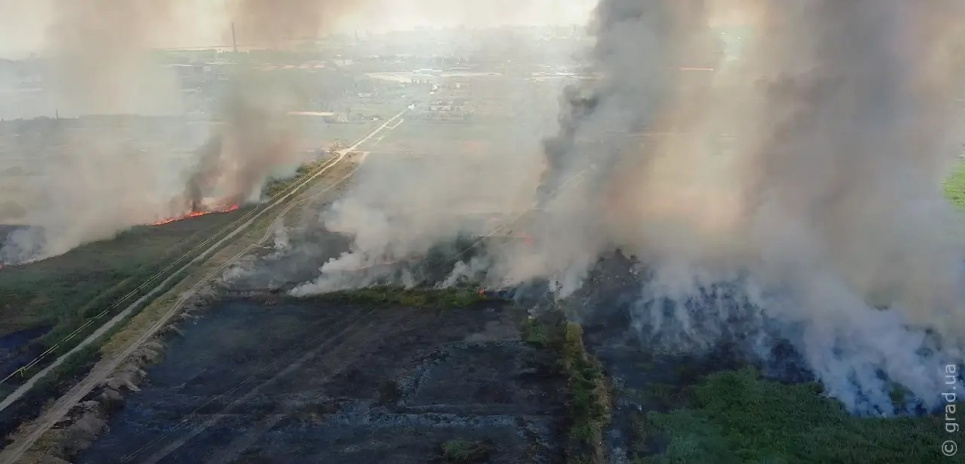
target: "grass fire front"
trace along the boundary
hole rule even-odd
[[[635,464],[774,463],[799,464],[824,463],[917,463],[964,462],[942,455],[942,442],[948,439],[942,414],[886,418],[853,416],[836,400],[827,396],[819,383],[783,383],[763,377],[755,368],[716,364],[697,357],[657,356],[645,347],[603,347],[598,340],[584,340],[582,328],[553,313],[523,322],[520,336],[531,345],[545,347],[559,353],[559,362],[568,380],[568,429],[565,441],[567,463],[631,462]],[[961,410],[965,403],[957,403],[956,408]]]

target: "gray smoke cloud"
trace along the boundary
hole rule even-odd
[[[391,155],[370,157],[353,177],[354,187],[320,216],[326,230],[354,237],[349,252],[322,265],[322,279],[296,288],[295,293],[300,295],[358,287],[388,281],[398,276],[402,283],[414,285],[420,281],[405,276],[413,274],[410,270],[397,268],[393,263],[417,263],[439,244],[461,237],[477,237],[489,233],[494,222],[510,214],[527,210],[530,206],[530,188],[538,179],[540,169],[539,158],[525,154],[538,152],[537,140],[532,137],[532,128],[540,123],[539,118],[520,117],[515,128],[493,129],[490,133],[499,140],[498,147],[478,155],[451,153],[426,154],[422,162],[393,160]]]
[[[340,18],[349,13],[365,7],[366,1],[357,1],[349,2],[334,0],[234,0],[229,4],[237,35],[246,43],[269,44],[278,44],[286,40],[295,39],[314,38],[334,27]]]
[[[4,208],[3,222],[7,224],[23,224],[29,226],[13,230],[9,236],[1,235],[0,262],[21,262],[64,253],[81,243],[106,238],[131,225],[149,223],[157,220],[159,214],[172,214],[164,200],[177,192],[171,178],[163,176],[168,166],[144,145],[121,137],[104,136],[104,129],[76,130],[77,120],[50,120],[30,123],[38,127],[23,130],[18,144],[13,149],[33,153],[31,171],[7,178],[16,205],[26,205],[18,211],[14,208]],[[90,126],[99,126],[98,121],[112,127],[121,120],[107,119],[85,121]],[[136,127],[122,127],[110,130],[132,135],[139,132]],[[42,149],[24,139],[42,137]],[[90,137],[92,131],[100,132],[103,138]]]
[[[236,81],[222,102],[220,110],[222,124],[200,151],[198,163],[189,177],[182,201],[192,210],[203,210],[205,198],[216,197],[219,208],[255,199],[272,173],[281,166],[298,165],[301,156],[295,148],[302,127],[286,114],[297,109],[315,83],[302,80],[277,80],[260,76],[256,73],[243,72],[235,76]],[[258,44],[262,46],[283,47],[287,40],[317,37],[330,31],[343,16],[362,7],[365,2],[346,3],[333,0],[236,0],[228,4],[233,31],[242,44]],[[225,39],[231,39],[231,30]]]
[[[633,316],[637,326],[684,350],[701,350],[717,341],[734,318],[718,305],[693,305],[714,284],[738,281],[752,315],[742,319],[790,342],[830,393],[853,411],[892,413],[888,382],[900,383],[929,408],[938,404],[944,363],[960,361],[964,333],[962,218],[943,196],[941,186],[960,152],[961,120],[955,101],[963,91],[962,2],[897,0],[682,1],[602,0],[596,9],[594,63],[603,78],[565,91],[558,133],[544,143],[545,173],[526,155],[502,169],[531,182],[529,199],[513,202],[538,208],[517,225],[536,237],[535,246],[491,248],[487,257],[456,265],[457,273],[483,278],[488,285],[516,285],[547,278],[561,297],[579,290],[600,257],[617,249],[639,258],[653,273],[639,291]],[[298,295],[370,283],[365,257],[388,255],[392,261],[469,230],[468,222],[429,216],[414,218],[408,212],[462,207],[449,197],[482,199],[489,189],[469,183],[436,187],[429,181],[381,191],[372,173],[330,211],[325,226],[357,236],[353,252],[324,265],[318,280],[295,289]],[[721,17],[738,18],[753,30],[738,60],[723,60],[709,25]],[[656,301],[678,302],[671,318]],[[680,68],[715,68],[715,72],[681,72]],[[460,182],[462,166],[446,166]]]
[[[65,114],[125,114],[172,111],[165,102],[178,101],[173,75],[160,75],[159,70],[151,68],[146,51],[163,39],[164,35],[180,33],[177,19],[182,2],[158,0],[119,3],[105,0],[80,0],[76,1],[59,1],[51,6],[54,17],[46,33],[48,53],[54,58],[55,82],[58,103],[64,105]],[[157,95],[160,89],[168,94]],[[145,99],[144,94],[155,94]]]
[[[8,126],[14,133],[5,134],[12,143],[6,147],[5,157],[20,158],[31,172],[25,175],[6,175],[1,182],[10,184],[7,197],[14,207],[0,211],[2,222],[29,225],[0,238],[0,262],[18,262],[61,254],[82,243],[107,238],[134,224],[151,222],[171,212],[161,195],[172,195],[169,182],[150,142],[143,139],[145,126],[124,117],[37,122]],[[179,113],[180,92],[173,75],[151,66],[146,52],[154,41],[165,34],[177,33],[177,2],[155,1],[117,3],[97,0],[59,1],[50,5],[51,21],[46,30],[46,53],[49,65],[47,88],[50,116],[105,115],[143,114],[156,116]],[[19,208],[21,214],[9,214]]]
[[[264,184],[279,167],[299,164],[301,155],[295,148],[300,127],[291,119],[286,117],[288,111],[296,109],[298,104],[290,87],[277,85],[270,80],[242,77],[221,104],[221,124],[215,128],[211,138],[199,151],[198,164],[192,168],[182,200],[187,203],[181,207],[189,211],[201,211],[211,208],[222,208],[250,201],[257,200]],[[205,204],[206,199],[215,198],[216,205]]]
[[[280,169],[299,164],[304,156],[295,149],[301,128],[286,113],[301,107],[309,82],[277,79],[242,70],[233,75],[229,89],[216,105],[213,124],[193,124],[182,120],[181,89],[173,72],[151,60],[153,47],[172,43],[172,37],[197,35],[195,28],[206,23],[191,16],[197,6],[185,1],[157,0],[118,2],[103,0],[74,0],[52,3],[45,54],[51,65],[52,116],[110,115],[114,118],[88,118],[33,123],[30,140],[7,146],[14,157],[22,157],[32,176],[8,172],[0,174],[7,200],[0,210],[0,224],[29,225],[9,233],[0,230],[0,262],[21,262],[58,255],[84,243],[108,238],[130,227],[198,211],[223,208],[257,199],[265,182]],[[226,25],[235,22],[240,37],[263,46],[278,45],[292,33],[314,35],[327,32],[347,9],[344,2],[326,1],[263,2],[247,0],[228,5]],[[156,121],[118,116],[171,116]],[[183,153],[188,156],[172,157],[172,153]]]

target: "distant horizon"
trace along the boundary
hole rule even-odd
[[[570,0],[563,6],[552,0],[530,0],[522,6],[508,0],[464,0],[456,4],[435,0],[370,0],[346,12],[327,31],[333,34],[350,34],[357,30],[375,33],[427,30],[446,28],[488,29],[504,26],[578,26],[588,24],[596,0]],[[29,3],[18,0],[0,0],[0,58],[22,59],[45,54],[50,50],[48,36],[53,25],[57,23],[59,10],[55,9],[51,0],[33,0]],[[210,1],[182,5],[172,14],[172,33],[164,35],[163,43],[152,43],[154,49],[169,49],[202,48],[218,43],[230,44],[230,26],[232,19],[221,1]]]
[[[316,37],[310,37],[283,39],[287,43],[318,41],[340,37],[352,37],[357,32],[361,38],[376,37],[400,33],[433,32],[441,32],[462,30],[477,31],[491,31],[503,29],[565,29],[572,28],[579,29],[585,27],[585,24],[574,23],[570,24],[560,23],[558,24],[508,24],[492,26],[452,25],[428,26],[418,26],[406,29],[397,29],[373,31],[364,29],[339,31]],[[232,49],[234,44],[229,42],[218,44],[203,44],[180,46],[162,46],[152,47],[149,51],[197,51],[227,49]],[[18,61],[47,58],[50,56],[41,51],[12,54],[0,54],[0,60]],[[240,48],[255,49],[271,49],[270,45],[240,42],[236,45]]]

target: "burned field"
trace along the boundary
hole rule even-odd
[[[498,302],[467,288],[443,290],[375,287],[295,299],[269,291],[241,290],[209,307],[199,318],[168,332],[163,358],[147,370],[137,388],[119,381],[100,386],[84,402],[109,413],[91,421],[80,413],[63,424],[65,457],[80,463],[119,462],[323,462],[330,463],[381,462],[582,462],[760,462],[779,458],[783,462],[936,462],[943,433],[940,417],[925,414],[901,418],[853,417],[793,363],[794,353],[786,353],[781,371],[754,364],[727,342],[697,357],[670,353],[640,333],[620,296],[639,281],[619,258],[600,262],[601,271],[590,276],[588,290],[555,305],[544,300]],[[566,319],[573,306],[603,308],[577,324]],[[534,320],[522,308],[540,307]]]
[[[947,438],[942,425],[945,411],[909,410],[899,417],[854,416],[837,400],[829,396],[797,352],[780,337],[765,338],[769,329],[743,317],[740,294],[732,294],[713,303],[698,298],[676,307],[665,305],[660,312],[697,311],[691,331],[712,342],[700,347],[677,336],[681,333],[669,324],[653,331],[653,319],[641,318],[633,300],[640,298],[645,271],[632,260],[618,254],[601,260],[587,279],[588,285],[564,304],[564,311],[581,319],[587,355],[597,359],[607,377],[610,408],[602,440],[608,462],[689,463],[785,462],[790,463],[839,462],[941,462],[941,442]],[[730,314],[725,332],[702,326],[698,318],[713,319],[719,310]],[[899,412],[907,393],[894,385],[890,396]],[[768,348],[766,357],[750,348],[753,343],[757,350]]]
[[[108,423],[109,431],[79,456],[77,462],[315,462],[338,463],[373,462],[425,463],[474,451],[489,462],[556,462],[561,458],[558,438],[565,414],[565,379],[556,367],[554,354],[523,344],[517,329],[525,313],[502,303],[486,302],[461,309],[433,309],[399,306],[308,302],[267,305],[252,299],[225,299],[199,320],[183,328],[184,335],[169,340],[163,361],[147,370],[147,379]]]

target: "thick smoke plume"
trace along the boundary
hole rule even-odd
[[[777,337],[790,343],[832,395],[854,411],[894,412],[888,394],[892,381],[905,387],[926,407],[938,405],[944,364],[961,361],[965,318],[961,216],[942,195],[942,185],[958,155],[960,110],[954,104],[963,89],[963,4],[953,0],[791,0],[787,1],[601,0],[596,12],[594,60],[603,78],[565,92],[558,133],[544,144],[546,170],[532,192],[536,210],[514,225],[535,236],[535,246],[495,248],[485,257],[455,266],[459,273],[485,279],[489,285],[515,285],[547,278],[561,297],[580,290],[600,257],[618,250],[636,257],[650,270],[634,295],[636,328],[681,350],[704,350],[729,332],[757,333],[758,356],[771,356],[762,337]],[[385,192],[372,174],[330,212],[325,226],[357,236],[353,252],[323,266],[320,280],[294,290],[300,294],[366,284],[373,279],[365,258],[399,259],[465,232],[469,223],[433,218],[386,221],[413,211],[452,209],[449,189],[435,190],[430,182]],[[723,60],[710,25],[722,17],[738,18],[754,32],[737,60]],[[502,165],[503,171],[532,173],[529,158],[520,166]],[[460,196],[490,191],[466,183]],[[680,68],[716,68],[714,73],[681,72]]]
[[[366,1],[315,0],[233,0],[230,7],[238,36],[243,38],[242,43],[251,43],[280,45],[284,40],[314,38],[332,29],[345,14],[363,7]]]
[[[187,180],[184,196],[178,200],[186,202],[182,207],[191,212],[234,205],[257,199],[266,180],[281,166],[297,165],[299,161],[295,146],[298,128],[286,115],[288,111],[296,109],[296,104],[287,87],[278,86],[270,82],[249,77],[241,78],[222,103],[222,107],[219,113],[222,119],[209,140],[198,152],[198,161]],[[206,200],[213,198],[218,204],[207,204]]]
[[[131,120],[118,118],[31,122],[20,124],[8,138],[17,141],[9,147],[11,155],[24,157],[31,173],[29,182],[8,192],[10,201],[23,210],[21,214],[4,214],[0,222],[29,225],[0,236],[0,262],[17,262],[61,254],[82,243],[109,237],[132,225],[157,220],[159,215],[171,214],[162,195],[171,195],[169,180],[162,174],[165,168],[138,139],[144,134],[142,124],[131,124]],[[155,115],[177,113],[180,93],[173,77],[151,66],[146,51],[166,34],[177,34],[178,2],[151,0],[140,2],[114,2],[98,0],[59,1],[51,5],[52,20],[46,31],[46,50],[50,69],[48,85],[51,116],[143,114]],[[14,184],[20,175],[4,176],[2,182]]]
[[[255,198],[272,173],[281,166],[297,165],[299,160],[294,148],[301,129],[285,114],[298,109],[307,89],[304,82],[277,81],[250,73],[240,73],[221,105],[219,112],[222,124],[200,151],[198,163],[188,179],[183,199],[192,210],[206,209],[205,199],[214,197],[221,206],[240,203]],[[228,4],[233,32],[244,43],[276,47],[285,46],[285,40],[313,38],[330,31],[345,14],[362,6],[363,2],[350,3],[331,0],[236,0]]]
[[[118,2],[106,0],[57,1],[52,7],[54,18],[47,31],[47,45],[55,71],[58,102],[64,105],[64,114],[133,114],[152,110],[166,112],[172,109],[163,107],[165,102],[177,101],[177,89],[172,85],[160,88],[170,93],[143,98],[144,93],[156,94],[159,86],[148,81],[159,78],[157,69],[151,69],[146,51],[164,40],[165,36],[183,34],[178,18],[184,1],[150,0],[131,2]]]
[[[176,44],[179,37],[199,35],[196,28],[204,23],[191,16],[198,6],[183,0],[110,1],[106,0],[70,0],[52,4],[53,17],[47,31],[46,55],[51,65],[51,115],[70,116],[111,115],[115,117],[31,123],[31,141],[11,147],[16,154],[30,157],[27,163],[38,179],[21,188],[3,189],[12,193],[0,212],[0,224],[29,225],[10,234],[0,228],[0,263],[18,262],[58,255],[86,242],[108,238],[130,227],[201,210],[218,209],[256,199],[269,176],[300,161],[294,147],[300,129],[285,115],[306,100],[303,86],[241,71],[231,76],[230,88],[214,107],[213,125],[192,124],[181,120],[181,89],[172,71],[151,60],[154,47]],[[230,23],[236,23],[239,37],[251,44],[274,46],[291,37],[326,33],[347,9],[346,2],[326,1],[263,2],[247,0],[226,5],[224,28],[226,37],[231,36]],[[167,119],[149,120],[116,116],[121,115],[165,115]],[[172,144],[163,146],[155,141],[170,131]],[[193,155],[174,159],[171,154],[189,152]],[[4,183],[18,176],[10,175],[0,180]]]

